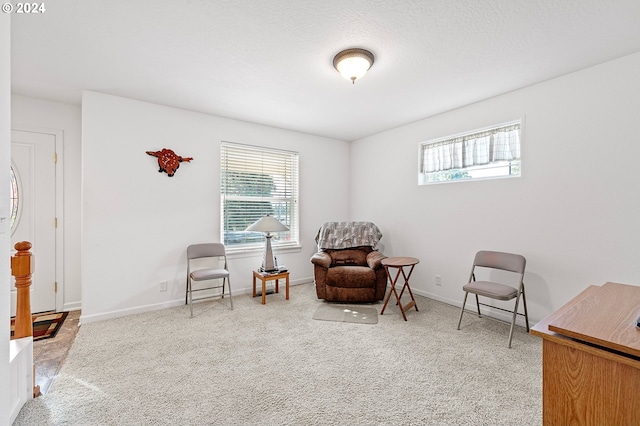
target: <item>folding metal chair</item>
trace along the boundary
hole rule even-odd
[[[187,280],[186,285],[185,304],[190,304],[190,316],[193,317],[193,292],[218,288],[222,288],[222,298],[224,298],[225,292],[225,283],[227,283],[231,308],[233,309],[230,280],[230,275],[228,270],[225,246],[220,243],[204,243],[202,244],[196,244],[188,246],[187,251]],[[192,261],[196,259],[209,258],[224,258],[224,268],[207,268],[197,269],[192,271]],[[193,282],[207,281],[212,280],[219,280],[222,279],[222,284],[220,285],[219,281],[214,285],[208,287],[193,289]],[[200,298],[203,299],[210,297],[217,297],[217,295]]]
[[[475,256],[468,284],[463,287],[465,294],[461,310],[457,328],[459,331],[463,315],[468,294],[471,293],[475,294],[478,314],[481,318],[480,305],[489,306],[493,308],[513,313],[512,321],[509,336],[508,348],[511,348],[513,333],[517,315],[524,315],[527,332],[529,332],[529,325],[526,302],[523,278],[526,264],[526,260],[522,255],[491,251],[479,251]],[[491,281],[476,281],[475,273],[477,267],[487,268],[507,271],[519,274],[519,284],[518,288],[508,285]],[[505,301],[516,299],[513,311],[490,305],[480,303],[479,296]],[[518,307],[521,295],[524,309],[524,314],[518,313]]]

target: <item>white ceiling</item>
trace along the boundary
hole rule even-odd
[[[15,94],[80,104],[83,89],[344,140],[354,140],[442,112],[622,56],[640,51],[640,0],[48,0],[44,14],[12,14],[12,87]],[[364,78],[352,85],[332,68],[332,58],[339,50],[358,46],[375,52],[375,64]]]

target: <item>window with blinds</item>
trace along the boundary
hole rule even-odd
[[[473,132],[425,142],[420,144],[419,185],[425,184],[465,180],[520,176],[521,170],[520,136],[521,130],[521,121],[516,121]]]
[[[247,227],[268,214],[274,217],[287,226],[290,231],[273,233],[272,246],[298,245],[299,239],[298,186],[298,153],[233,143],[223,142],[221,148],[221,230],[226,247],[242,247],[263,246],[265,237],[263,233],[246,231]]]

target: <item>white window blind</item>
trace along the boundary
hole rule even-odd
[[[271,215],[291,229],[286,232],[275,233],[271,244],[275,246],[297,245],[299,240],[298,187],[298,153],[233,143],[223,142],[221,146],[221,233],[227,246],[238,247],[263,246],[265,237],[263,233],[250,232],[244,231],[248,226],[267,214]]]
[[[420,184],[465,179],[484,178],[520,175],[520,134],[521,122],[517,121],[475,132],[423,143],[421,145],[419,180]]]

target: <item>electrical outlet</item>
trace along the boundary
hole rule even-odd
[[[167,281],[161,281],[160,284],[160,291],[162,292],[167,291]]]
[[[442,277],[440,275],[436,275],[435,278],[435,284],[438,286],[442,286]]]

